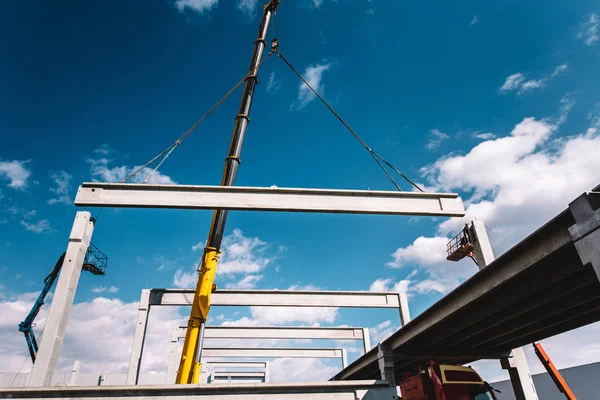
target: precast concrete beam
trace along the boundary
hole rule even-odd
[[[318,291],[296,290],[279,290],[275,291],[263,290],[217,290],[211,294],[211,306],[263,306],[286,307],[325,307],[370,308],[400,308],[400,300],[399,293],[389,292],[343,291]],[[150,306],[191,306],[194,294],[194,289],[161,289],[155,288],[150,290]]]
[[[268,188],[224,186],[159,185],[91,182],[81,184],[75,199],[75,205],[80,206],[147,208],[201,209],[213,210],[217,209],[267,211],[307,212],[365,214],[382,214],[424,216],[444,216],[453,217],[465,215],[464,206],[460,197],[453,193],[429,193],[384,191],[279,188]]]

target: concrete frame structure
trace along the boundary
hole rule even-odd
[[[500,359],[502,368],[508,371],[515,395],[516,400],[538,400],[537,394],[529,366],[526,359],[524,349],[522,347],[512,350],[509,357]],[[479,270],[483,269],[495,259],[494,253],[484,223],[479,220],[474,220],[468,226],[473,242],[473,249]]]
[[[262,306],[285,307],[331,307],[354,308],[394,308],[399,310],[401,325],[407,323],[410,318],[406,293],[382,292],[328,291],[305,291],[286,290],[278,291],[256,290],[220,290],[212,293],[211,302],[213,306]],[[195,289],[144,289],[141,296],[127,377],[127,385],[136,385],[138,381],[150,307],[155,306],[191,306]],[[175,367],[171,362],[168,368],[172,372]]]
[[[224,186],[160,185],[91,182],[81,184],[75,199],[75,205],[80,206],[122,207],[137,208],[160,208],[250,210],[300,212],[383,214],[425,216],[464,216],[465,212],[461,198],[455,193],[431,193],[409,192],[282,188],[268,188]]]
[[[94,228],[94,221],[88,211],[80,211],[76,213],[72,229],[69,237],[69,241],[58,281],[49,310],[43,336],[40,344],[36,359],[31,371],[28,386],[50,386],[55,372],[62,344],[79,279],[90,242]]]
[[[252,327],[208,326],[205,330],[205,339],[225,339],[319,339],[342,340],[362,340],[365,353],[371,349],[369,330],[366,328],[338,327]],[[173,328],[171,342],[169,348],[169,353],[167,375],[166,381],[171,383],[175,381],[178,358],[178,341],[186,336],[187,326]],[[203,373],[206,373],[203,362]]]

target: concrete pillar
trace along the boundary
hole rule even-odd
[[[265,373],[265,377],[264,379],[265,383],[271,382],[270,381],[270,363],[271,362],[267,361],[265,363],[265,370],[264,368]]]
[[[402,326],[405,326],[411,319],[408,303],[407,295],[404,291],[399,293],[400,315],[401,322]]]
[[[527,361],[525,357],[523,348],[513,349],[509,357],[501,360],[501,365],[503,369],[507,369],[509,374],[515,395],[516,400],[539,400],[536,391]],[[472,237],[475,256],[480,270],[484,268],[492,262],[495,258],[493,251],[484,223],[478,220],[470,222],[469,229]]]
[[[70,386],[74,386],[77,385],[78,377],[81,364],[81,362],[77,360],[74,363],[71,374],[69,384]]]
[[[348,364],[347,351],[347,349],[343,348],[342,351],[342,364],[343,368],[346,368]]]
[[[362,328],[363,332],[363,338],[364,352],[367,353],[371,348],[371,344],[370,337],[369,328]]]
[[[148,320],[150,291],[149,289],[143,289],[138,309],[138,315],[135,329],[133,342],[131,352],[126,384],[129,385],[136,385],[138,381],[144,343]]]
[[[394,361],[395,357],[392,352],[388,345],[384,345],[380,343],[378,346],[378,364],[380,372],[380,379],[388,382],[392,386],[396,386],[394,367]]]
[[[176,375],[177,367],[177,354],[179,338],[180,331],[180,327],[175,327],[173,330],[170,344],[169,349],[168,362],[168,366],[166,378],[166,384],[175,384]]]
[[[89,212],[85,211],[76,212],[76,217],[70,234],[67,249],[56,288],[53,297],[49,311],[43,337],[37,354],[36,361],[33,366],[28,386],[51,386],[53,377],[56,369],[65,332],[82,268],[94,228],[94,223]]]

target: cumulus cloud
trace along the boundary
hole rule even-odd
[[[475,132],[472,136],[475,138],[485,140],[495,139],[496,137],[496,135],[490,132],[485,133]]]
[[[479,17],[476,15],[474,15],[470,23],[471,26],[476,24],[479,23]]]
[[[106,287],[108,286],[96,286],[98,287],[94,287],[90,290],[94,293],[101,293],[105,292],[110,293],[115,293],[119,291],[119,288],[114,286]]]
[[[236,282],[227,283],[225,288],[232,289],[251,289],[255,288],[257,283],[263,278],[263,275],[248,275]]]
[[[36,222],[29,222],[25,220],[23,220],[19,223],[25,227],[25,230],[30,231],[36,233],[50,233],[55,231],[51,226],[48,220],[44,219]]]
[[[6,185],[12,188],[22,190],[28,187],[28,181],[31,175],[31,170],[27,168],[28,160],[21,161],[19,160],[5,161],[0,159],[0,179],[8,180],[10,182]]]
[[[323,73],[331,68],[331,63],[321,64],[311,65],[307,67],[302,75],[313,89],[314,88],[322,97],[325,85],[322,82]],[[316,96],[307,85],[301,82],[299,88],[298,96],[297,100],[292,103],[291,108],[298,110],[302,109],[312,101]]]
[[[128,167],[130,166],[122,166],[108,167],[112,160],[105,157],[101,157],[99,158],[89,158],[85,161],[90,165],[90,172],[93,178],[102,182],[120,182],[133,172],[137,170],[141,166]],[[152,184],[175,184],[175,182],[168,176],[156,171],[151,176],[147,183]],[[149,168],[145,168],[128,180],[129,183],[142,183],[153,170]],[[104,155],[107,150],[101,146],[97,149],[93,151]]]
[[[428,150],[434,150],[438,148],[441,144],[444,141],[450,138],[451,137],[447,134],[437,129],[432,129],[429,133],[429,138],[428,142],[426,146]]]
[[[175,0],[175,6],[182,12],[187,8],[202,14],[207,11],[209,11],[218,4],[218,0]]]
[[[525,75],[521,72],[510,75],[506,78],[504,83],[500,88],[500,92],[505,93],[514,91],[519,95],[537,88],[545,86],[549,81],[566,72],[568,68],[568,64],[563,64],[556,67],[552,73],[548,76],[545,76],[539,79],[527,79]]]
[[[588,46],[592,46],[596,44],[600,39],[599,33],[599,29],[600,19],[596,13],[591,13],[586,16],[580,27],[577,37],[582,40],[584,44]]]
[[[51,205],[59,203],[66,204],[71,204],[71,200],[68,193],[71,187],[70,183],[72,179],[71,175],[64,171],[58,171],[50,174],[55,186],[48,189],[57,196],[48,200],[48,204]]]

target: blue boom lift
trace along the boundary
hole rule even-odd
[[[45,285],[34,304],[31,310],[23,322],[19,323],[19,331],[24,333],[27,344],[32,361],[35,362],[36,356],[38,349],[38,345],[33,331],[34,321],[44,303],[45,298],[52,287],[59,273],[64,261],[65,253],[63,253],[48,276],[44,280]],[[107,266],[107,258],[105,254],[100,251],[97,247],[90,243],[85,258],[82,269],[96,275],[105,275]]]

